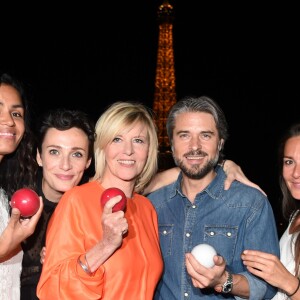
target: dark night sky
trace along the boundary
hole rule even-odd
[[[225,111],[229,124],[230,138],[225,146],[226,155],[241,165],[248,177],[260,185],[267,193],[272,203],[277,202],[278,194],[276,156],[278,138],[284,129],[293,122],[300,119],[299,112],[300,105],[296,88],[299,62],[298,31],[293,13],[296,9],[291,7],[287,10],[274,4],[265,8],[252,6],[240,7],[221,6],[215,2],[210,5],[191,0],[179,1],[170,2],[175,6],[174,39],[176,86],[178,99],[189,94],[199,96],[205,94],[215,99]],[[38,115],[43,111],[53,107],[68,107],[81,109],[89,113],[95,121],[108,104],[118,100],[134,100],[141,101],[151,107],[153,99],[158,35],[158,26],[156,22],[156,12],[160,0],[131,0],[129,1],[99,2],[96,7],[83,3],[65,8],[54,6],[37,7],[30,13],[24,11],[11,15],[10,21],[2,24],[1,52],[2,60],[0,67],[20,77],[28,86],[32,94],[34,113]]]

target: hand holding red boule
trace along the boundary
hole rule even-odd
[[[127,202],[127,198],[123,191],[118,188],[114,187],[112,187],[107,189],[102,193],[100,201],[103,207],[106,203],[108,201],[112,198],[117,196],[120,195],[122,197],[120,201],[113,206],[112,211],[113,212],[119,211],[120,210],[124,211],[126,207]]]
[[[102,242],[106,245],[110,245],[112,249],[117,249],[122,243],[126,233],[128,229],[128,223],[125,217],[125,213],[121,210],[117,211],[119,212],[114,211],[115,205],[121,202],[120,197],[124,200],[120,194],[116,195],[113,192],[111,195],[112,198],[107,197],[101,197],[100,201],[102,206],[103,204],[103,209],[101,219],[103,235],[102,238]]]
[[[22,188],[18,190],[12,195],[10,206],[11,205],[12,208],[16,208],[20,210],[21,216],[25,218],[28,218],[36,214],[39,209],[40,205],[40,201],[39,197],[35,191],[29,188]]]
[[[110,187],[112,188],[108,188],[102,193],[100,201],[101,201],[101,205],[104,207],[108,201],[109,201],[113,198],[119,196],[121,196],[121,198],[118,202],[113,205],[112,210],[113,213],[119,211],[124,211],[126,207],[127,202],[127,198],[123,191],[121,189],[114,187]],[[123,216],[123,218],[125,221],[124,226],[122,226],[122,230],[121,231],[122,235],[126,234],[128,229],[128,225],[126,220]]]

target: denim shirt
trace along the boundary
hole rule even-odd
[[[155,300],[168,300],[231,299],[243,299],[229,294],[216,293],[213,289],[202,289],[194,287],[185,267],[185,253],[191,252],[192,248],[201,243],[206,243],[211,245],[216,249],[217,253],[226,259],[226,269],[234,274],[244,275],[248,279],[250,290],[250,299],[256,300],[272,298],[276,294],[276,289],[261,279],[248,272],[241,259],[242,252],[246,249],[254,249],[274,254],[279,256],[279,243],[273,210],[267,198],[257,189],[247,186],[237,181],[233,182],[229,190],[224,191],[224,182],[226,176],[222,168],[216,168],[217,175],[207,187],[196,195],[194,203],[191,203],[183,193],[181,187],[182,174],[180,173],[177,181],[152,193],[147,196],[156,208],[158,216],[160,242],[164,263],[164,271],[155,293]]]

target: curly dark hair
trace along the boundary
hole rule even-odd
[[[0,187],[6,191],[9,200],[16,190],[25,186],[36,189],[36,176],[38,168],[34,155],[35,147],[35,141],[30,122],[30,115],[28,105],[28,101],[23,83],[17,79],[6,73],[2,73],[0,76],[0,85],[5,84],[11,86],[19,93],[24,109],[25,132],[21,141],[16,150],[12,153],[4,156],[0,165]]]
[[[36,132],[37,148],[41,154],[42,152],[42,145],[44,141],[46,133],[49,129],[54,128],[60,131],[68,130],[75,127],[82,130],[86,135],[88,139],[88,158],[94,160],[94,153],[95,131],[95,125],[94,123],[85,112],[78,110],[74,110],[63,108],[56,108],[48,111],[41,115],[37,123]],[[84,175],[88,177],[94,175],[94,164],[92,163],[89,168],[89,169],[85,171]],[[86,177],[81,180],[86,180]]]
[[[85,112],[78,110],[72,110],[63,108],[59,108],[48,111],[41,116],[38,123],[37,134],[37,147],[40,153],[42,153],[42,145],[44,141],[45,136],[47,132],[50,128],[54,128],[60,131],[68,130],[74,127],[80,129],[87,135],[89,143],[89,147],[88,158],[93,158],[93,147],[95,139],[95,128],[94,123],[88,116]]]

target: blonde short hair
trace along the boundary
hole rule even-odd
[[[152,113],[149,108],[140,103],[132,102],[115,102],[101,115],[96,124],[96,138],[94,146],[95,156],[95,173],[93,180],[101,178],[103,174],[106,164],[106,159],[104,150],[108,144],[110,144],[116,136],[126,128],[130,129],[138,123],[140,123],[146,126],[149,145],[148,157],[145,165],[135,184],[135,192],[139,193],[143,191],[145,187],[150,181],[157,171],[158,163],[158,143],[157,132]]]

